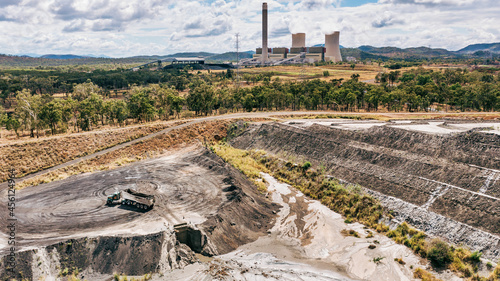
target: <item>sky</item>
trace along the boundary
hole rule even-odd
[[[235,34],[240,34],[240,51],[254,50],[261,45],[261,14],[262,0],[67,0],[0,0],[0,54],[53,54],[102,55],[113,57],[124,57],[140,55],[165,55],[180,52],[206,52],[221,53],[235,50]],[[470,44],[500,42],[500,4],[498,0],[306,0],[302,1],[284,0],[268,0],[269,14],[269,47],[291,47],[291,33],[306,32],[306,45],[324,44],[324,34],[340,30],[340,44],[346,47],[369,45],[378,47],[389,46],[404,48],[421,46],[458,50]]]

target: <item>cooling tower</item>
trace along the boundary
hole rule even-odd
[[[262,63],[265,63],[268,59],[268,10],[267,3],[263,3],[262,8],[262,54],[261,59],[262,57]]]
[[[333,33],[325,35],[325,43],[326,51],[325,58],[327,61],[331,61],[336,62],[342,61],[342,59],[340,51],[339,38],[340,32],[337,31]]]
[[[296,34],[292,34],[292,48],[298,48],[296,47],[302,48],[306,47],[305,40],[305,38],[306,34],[304,33],[294,33]]]

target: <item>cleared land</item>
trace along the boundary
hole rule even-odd
[[[284,80],[299,79],[318,78],[322,80],[340,79],[349,80],[353,74],[360,74],[359,80],[362,81],[373,80],[378,73],[385,70],[377,65],[356,65],[354,69],[348,64],[344,64],[342,65],[309,66],[276,66],[260,68],[261,67],[249,68],[240,70],[241,74],[249,73],[252,74],[272,72],[274,76]],[[328,71],[329,75],[325,77],[324,72]]]
[[[413,280],[412,266],[428,266],[425,262],[404,247],[381,235],[370,233],[359,224],[346,224],[341,216],[289,186],[283,185],[268,176],[263,176],[269,191],[262,193],[238,171],[198,143],[217,141],[225,137],[231,121],[227,118],[265,118],[270,116],[287,117],[291,112],[267,112],[202,118],[169,128],[167,132],[91,155],[83,161],[62,167],[40,178],[34,177],[20,184],[43,183],[17,191],[18,245],[18,279],[60,278],[62,272],[90,280],[108,280],[116,271],[138,276],[153,272],[155,280],[175,279],[188,280],[193,277],[222,278],[226,276],[275,279],[286,276],[289,280],[311,279],[336,280],[375,279],[383,275],[389,280]],[[385,204],[396,211],[395,219],[409,220],[435,235],[458,241],[484,251],[486,257],[495,257],[499,248],[494,227],[498,225],[498,188],[499,134],[495,133],[498,123],[486,124],[448,120],[444,123],[430,125],[428,121],[402,120],[385,123],[378,120],[344,120],[331,118],[325,119],[286,120],[282,123],[261,123],[253,125],[242,121],[240,130],[229,130],[235,146],[246,148],[259,148],[293,161],[309,160],[316,165],[324,165],[333,176],[363,185]],[[106,195],[128,188],[155,194],[158,203],[152,211],[142,212],[122,206],[105,206]],[[366,117],[407,119],[418,114],[377,114],[361,115]],[[187,241],[174,230],[173,225],[188,221],[189,227]],[[8,224],[6,209],[1,209],[0,226],[4,230]],[[8,253],[7,234],[1,234],[0,239],[3,254]],[[448,273],[439,276],[445,280],[458,280]],[[195,252],[216,258],[201,257],[202,264]],[[0,270],[0,276],[6,277],[4,265]],[[483,132],[467,131],[478,126]],[[414,128],[426,129],[425,134]],[[360,238],[350,234],[354,230]],[[404,259],[405,265],[395,259]],[[454,147],[451,152],[444,147]]]

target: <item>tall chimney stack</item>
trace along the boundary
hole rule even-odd
[[[265,1],[262,6],[262,63],[264,64],[267,62],[268,58],[268,9],[267,4]]]

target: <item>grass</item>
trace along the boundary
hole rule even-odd
[[[375,228],[379,225],[379,229],[387,231],[388,227],[381,226],[379,222],[383,214],[383,208],[373,197],[363,194],[358,186],[350,186],[346,187],[340,184],[335,179],[327,179],[322,173],[310,168],[307,162],[301,165],[290,162],[284,162],[275,157],[266,155],[264,152],[254,151],[247,151],[234,148],[224,144],[218,144],[212,149],[215,153],[251,178],[258,178],[260,172],[265,172],[270,174],[282,182],[288,183],[301,191],[306,195],[312,198],[320,201],[334,211],[345,216],[347,220],[356,221]]]
[[[434,275],[427,271],[421,268],[417,268],[414,272],[414,277],[417,278],[421,279],[423,281],[442,281],[442,280],[435,277],[434,276]]]
[[[396,258],[393,260],[399,263],[399,264],[404,265],[407,263],[401,258]]]
[[[499,281],[500,279],[500,263],[494,270],[489,277],[488,281]]]
[[[318,78],[322,80],[340,79],[349,80],[353,74],[359,74],[360,76],[359,80],[362,81],[375,79],[375,76],[379,73],[380,69],[377,65],[356,65],[354,71],[350,66],[350,64],[343,64],[341,65],[329,65],[311,66],[307,65],[303,66],[289,65],[285,65],[266,67],[247,68],[240,71],[240,74],[248,73],[253,74],[267,73],[272,72],[274,77],[280,77],[280,79],[296,80],[304,77],[307,78]],[[328,71],[328,76],[324,75],[325,71]]]
[[[250,152],[243,150],[235,149],[225,143],[220,143],[209,147],[214,152],[220,157],[244,174],[249,178],[257,185],[258,189],[261,193],[265,193],[267,190],[264,180],[260,174],[262,172],[267,173],[268,171],[265,166],[261,163],[257,162],[254,158],[261,156],[263,156],[262,152],[255,152],[257,151]],[[250,157],[250,153],[255,154]]]
[[[167,128],[182,123],[183,122],[169,122],[155,123],[147,125],[91,132],[50,137],[39,140],[28,140],[9,142],[0,147],[0,182],[7,180],[7,172],[11,167],[16,169],[16,176],[19,177],[55,166],[70,161],[79,157],[91,154],[102,150]]]
[[[259,155],[264,155],[260,152],[250,152],[243,150],[235,149],[223,143],[215,146],[211,146],[211,150],[214,152],[227,162],[229,163],[242,172],[248,177],[252,179],[260,178],[260,172],[268,172],[264,165],[254,160],[255,155],[252,157],[248,157],[251,153]]]

